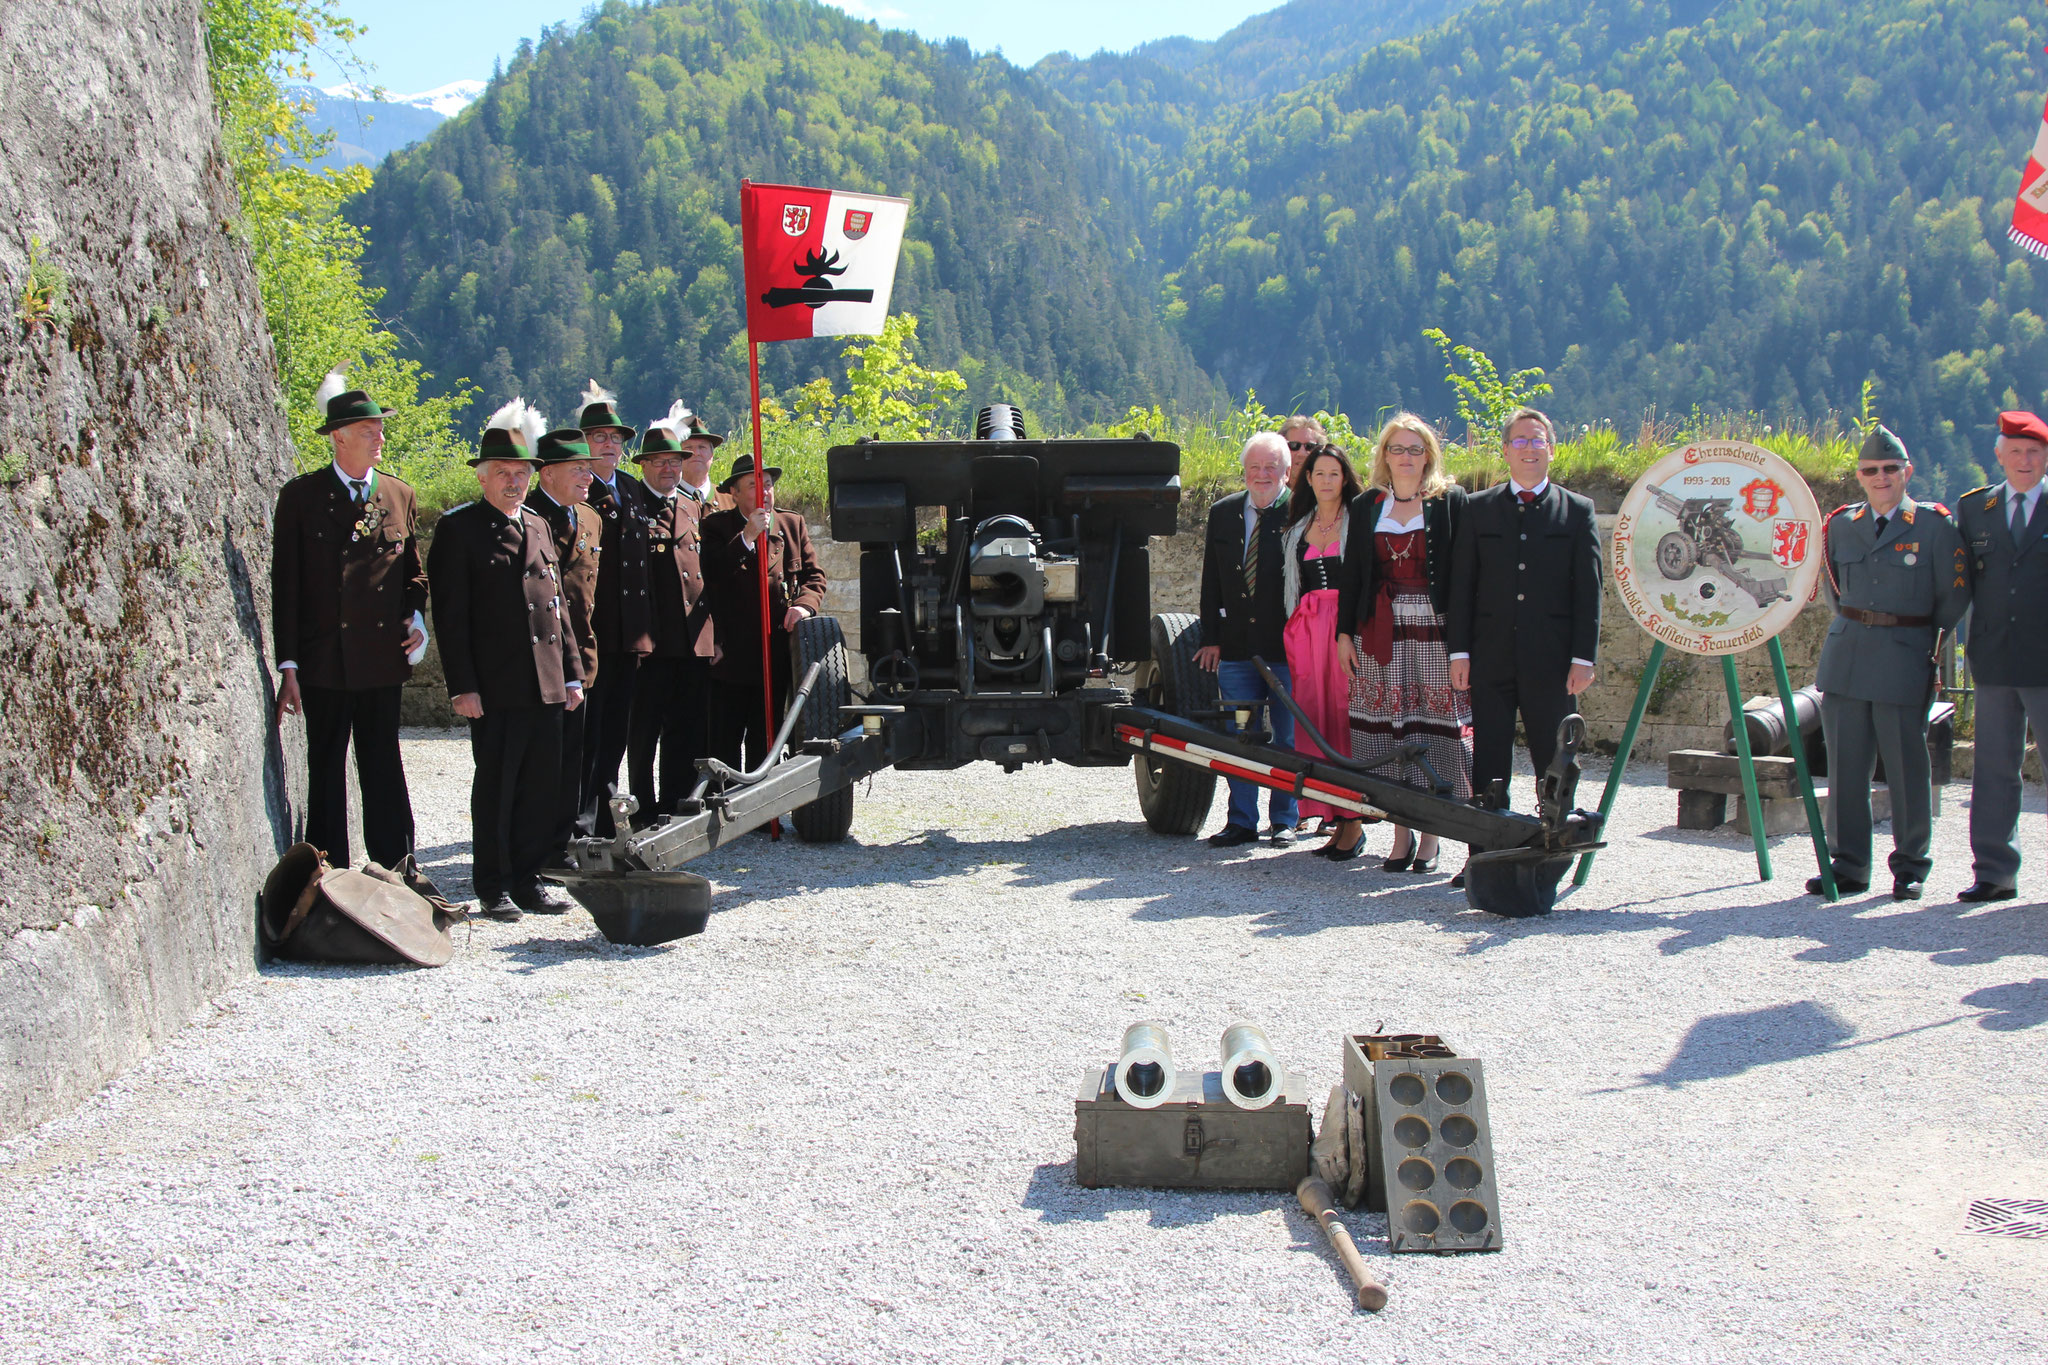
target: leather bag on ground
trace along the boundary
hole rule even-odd
[[[279,956],[302,961],[431,966],[444,965],[453,954],[448,926],[465,918],[444,899],[408,856],[396,872],[369,863],[363,871],[331,868],[314,846],[301,842],[289,849],[265,881],[259,922],[266,945]]]

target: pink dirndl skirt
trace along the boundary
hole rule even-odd
[[[1319,589],[1304,595],[1282,631],[1294,699],[1334,750],[1344,753],[1350,724],[1349,707],[1350,680],[1338,659],[1335,644],[1338,592],[1334,589]],[[1301,817],[1352,818],[1323,802],[1305,796],[1298,802]],[[1294,747],[1297,751],[1320,761],[1325,756],[1297,724]]]

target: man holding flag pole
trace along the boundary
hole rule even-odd
[[[773,513],[767,491],[773,477],[764,460],[758,348],[761,343],[828,336],[879,335],[883,329],[909,206],[902,198],[741,181],[741,209],[753,447],[746,475],[762,470],[766,477],[741,478],[737,508],[748,530],[764,526],[770,544],[778,540],[794,549],[794,539],[780,524],[793,513]],[[787,556],[756,553],[735,533],[733,539],[753,566],[758,603],[759,649],[765,746],[779,728],[772,643],[779,634],[785,645],[804,595],[803,555],[785,572],[783,621],[771,621],[771,562]],[[706,524],[707,553],[713,527]]]

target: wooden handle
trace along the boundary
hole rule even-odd
[[[1348,1231],[1336,1215],[1331,1188],[1322,1178],[1312,1174],[1299,1183],[1296,1193],[1302,1208],[1318,1222],[1356,1287],[1358,1306],[1368,1311],[1378,1312],[1387,1303],[1387,1290],[1369,1272]]]

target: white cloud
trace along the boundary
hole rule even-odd
[[[871,4],[864,0],[836,0],[836,6],[852,17],[884,24],[900,22],[910,18],[906,12],[892,6]]]

